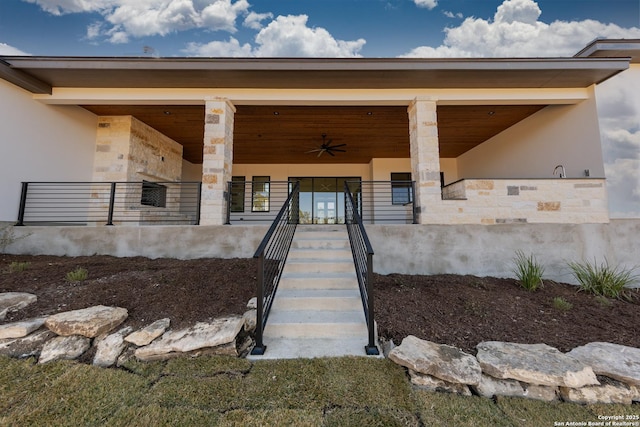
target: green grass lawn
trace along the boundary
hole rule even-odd
[[[385,359],[347,358],[251,362],[244,359],[225,357],[205,357],[196,359],[179,359],[151,363],[131,362],[122,369],[103,369],[72,362],[57,362],[37,366],[33,360],[14,360],[0,357],[0,426],[320,426],[552,426],[570,422],[598,422],[598,415],[640,415],[640,406],[604,405],[583,406],[564,403],[546,403],[524,399],[506,398],[490,399],[429,392],[412,387],[403,368]]]

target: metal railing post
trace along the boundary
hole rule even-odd
[[[415,181],[412,181],[411,183],[412,195],[411,193],[412,211],[412,218],[413,224],[418,224],[417,213],[416,205],[416,201],[415,196],[416,198],[416,192]]]
[[[233,181],[228,181],[227,184],[227,192],[225,196],[226,206],[226,220],[225,225],[229,225],[231,224],[230,220],[231,214],[231,202],[233,185]]]
[[[256,328],[255,332],[256,336],[256,344],[251,353],[253,355],[262,355],[266,352],[266,347],[263,342],[263,332],[264,326],[262,321],[264,310],[264,254],[261,254],[258,259],[258,274],[257,299]]]
[[[197,185],[196,206],[196,211],[195,224],[193,225],[200,225],[201,211],[202,186],[202,182],[198,182]]]
[[[367,304],[369,313],[368,318],[368,344],[365,349],[367,355],[379,355],[379,350],[375,342],[375,323],[373,285],[372,269],[373,270],[372,254],[367,252],[367,294],[368,300]]]
[[[28,189],[28,182],[22,182],[21,193],[21,195],[19,207],[19,212],[17,221],[15,225],[18,226],[24,226],[24,218],[26,205],[26,201]]]
[[[108,213],[107,226],[113,226],[113,218],[114,210],[115,198],[116,186],[116,182],[111,182],[110,197],[109,208]]]

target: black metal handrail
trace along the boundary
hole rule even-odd
[[[366,355],[379,355],[379,351],[375,341],[375,319],[373,285],[373,258],[374,252],[359,214],[348,184],[345,181],[345,221],[347,229],[362,301],[368,330],[368,343],[365,347]]]
[[[416,206],[414,202],[415,188],[415,181],[346,181],[354,198],[354,205],[363,223],[368,224],[391,224],[402,223],[417,224],[417,217]]]
[[[201,182],[161,182],[139,181],[137,182],[23,182],[22,186],[17,225],[103,225],[134,224],[138,225],[183,224],[198,225],[200,220],[201,196]]]
[[[264,329],[277,289],[299,219],[299,183],[295,183],[289,195],[259,246],[254,255],[258,260],[257,303],[256,344],[250,354],[254,355],[263,355],[266,349],[263,340]]]

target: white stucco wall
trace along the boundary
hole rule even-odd
[[[551,105],[511,127],[457,158],[459,178],[551,178],[556,165],[564,165],[568,177],[585,177],[584,170],[589,168],[591,177],[604,178],[604,172],[595,95],[586,100],[574,105]],[[592,95],[595,88],[591,88]]]
[[[91,181],[95,147],[97,116],[77,106],[60,106],[46,105],[32,99],[31,94],[1,79],[0,82],[0,146],[0,220],[13,222],[17,219],[21,185],[21,181]]]

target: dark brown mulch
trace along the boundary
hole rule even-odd
[[[375,301],[380,334],[399,344],[405,336],[412,335],[435,342],[452,345],[474,354],[476,345],[480,342],[490,340],[523,343],[544,343],[564,351],[595,341],[603,341],[636,347],[640,347],[640,335],[638,331],[640,319],[640,302],[636,295],[631,302],[612,299],[604,299],[579,291],[576,286],[548,281],[543,288],[532,292],[525,290],[513,279],[452,275],[414,276],[393,274],[386,276],[375,275]],[[554,307],[553,297],[561,297],[573,305],[567,312]]]
[[[608,300],[604,303],[590,295],[578,292],[575,286],[548,282],[543,289],[533,292],[524,291],[513,279],[451,275],[416,276],[398,275],[376,276],[375,294],[376,314],[380,335],[399,344],[406,335],[413,335],[436,342],[453,345],[473,354],[479,341],[495,340],[525,343],[545,343],[565,351],[592,341],[606,341],[640,348],[640,309],[638,299],[631,302]],[[139,327],[164,317],[169,317],[174,328],[190,326],[194,323],[226,315],[245,313],[247,301],[255,294],[256,264],[254,259],[212,259],[190,260],[131,258],[117,258],[105,256],[77,257],[0,255],[0,292],[17,291],[35,293],[38,297],[38,302],[18,312],[9,314],[3,323],[101,304],[128,308],[129,316],[124,325]],[[74,283],[65,279],[66,274],[79,266],[88,270],[88,280]],[[574,306],[567,312],[553,307],[553,297],[562,297]],[[29,268],[21,272],[11,272],[9,266],[13,262],[30,262]]]
[[[252,259],[203,259],[197,260],[151,259],[141,257],[119,258],[106,256],[72,257],[0,255],[0,292],[14,291],[34,293],[39,300],[25,309],[9,314],[5,322],[98,305],[117,306],[127,308],[129,315],[124,324],[136,328],[168,316],[175,328],[190,326],[197,322],[232,314],[245,313],[248,300],[255,295],[256,277],[256,262]],[[88,279],[81,282],[70,282],[65,279],[67,273],[79,267],[85,268],[88,272]],[[30,262],[29,268],[21,272],[10,272],[9,266],[13,262]]]

